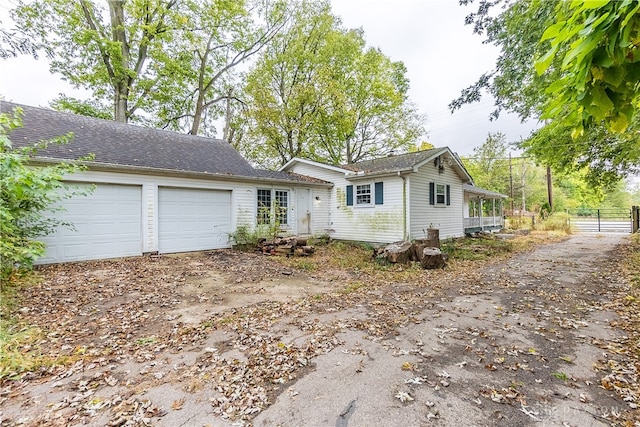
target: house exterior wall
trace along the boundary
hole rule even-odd
[[[65,178],[66,182],[72,183],[118,184],[140,186],[142,198],[141,203],[141,227],[142,240],[140,244],[140,253],[158,252],[158,226],[159,188],[170,187],[190,189],[221,190],[231,191],[231,203],[230,232],[236,230],[239,225],[247,225],[253,228],[256,224],[257,210],[257,189],[272,189],[285,190],[289,192],[289,224],[288,231],[292,234],[296,233],[297,217],[297,210],[295,206],[297,186],[286,183],[258,183],[215,180],[129,173],[96,171],[89,170],[76,173]],[[311,204],[312,225],[314,233],[320,234],[324,233],[328,222],[329,212],[330,191],[326,188],[319,188],[306,185],[300,188],[309,189],[313,200],[318,197],[318,202]]]
[[[365,180],[358,180],[350,181],[346,179],[344,173],[319,166],[298,162],[293,164],[289,170],[293,172],[313,177],[334,183],[334,187],[328,190],[330,203],[322,204],[322,215],[326,209],[327,221],[326,229],[331,237],[336,239],[382,243],[389,243],[403,239],[403,182],[402,178],[395,176]],[[354,206],[347,206],[346,195],[346,189],[348,185],[370,184],[373,192],[375,182],[383,182],[383,204],[379,205],[359,206],[354,202]]]
[[[408,177],[409,183],[409,197],[410,239],[422,239],[426,237],[426,229],[431,227],[439,229],[440,238],[460,237],[464,236],[463,213],[463,196],[462,181],[458,174],[451,167],[445,166],[442,174],[432,162],[428,162],[420,167],[417,173],[413,173]],[[450,186],[450,205],[429,205],[429,182]]]

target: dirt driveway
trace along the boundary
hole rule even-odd
[[[638,395],[620,386],[637,380],[638,368],[617,353],[615,344],[624,338],[615,326],[618,319],[608,304],[625,293],[615,254],[626,237],[584,234],[469,271],[450,270],[421,272],[418,280],[388,280],[384,273],[368,275],[356,269],[298,270],[264,257],[226,251],[53,266],[43,269],[44,283],[28,289],[19,312],[23,319],[42,328],[40,350],[67,363],[65,368],[46,368],[3,383],[0,392],[0,425],[96,425],[218,426],[251,424],[257,426],[424,426],[497,425],[602,426],[637,421]]]

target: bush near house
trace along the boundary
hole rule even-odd
[[[40,141],[28,147],[13,148],[7,134],[21,125],[21,109],[15,109],[13,115],[0,114],[0,236],[0,291],[5,287],[12,276],[21,271],[31,269],[34,261],[45,253],[45,245],[37,239],[53,232],[61,223],[48,214],[56,210],[56,202],[78,193],[72,188],[66,187],[62,181],[64,176],[84,169],[83,165],[64,163],[39,167],[31,167],[31,161],[38,151],[45,148],[50,144],[59,144],[66,143],[72,138],[71,134],[49,141]]]

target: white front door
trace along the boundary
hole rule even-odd
[[[297,234],[312,234],[311,211],[312,213],[311,196],[311,189],[298,189],[296,192],[297,228]]]

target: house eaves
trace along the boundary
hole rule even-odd
[[[296,157],[291,159],[285,164],[278,169],[278,171],[285,171],[290,168],[293,164],[297,163],[301,163],[322,168],[333,171],[346,174],[349,173],[353,173],[353,172],[343,168],[323,163]]]
[[[474,185],[467,184],[463,184],[463,192],[467,193],[482,197],[495,198],[501,198],[505,199],[509,196],[499,193],[495,192],[478,187]]]
[[[369,180],[373,178],[378,178],[394,176],[405,176],[416,171],[412,168],[405,168],[403,169],[399,169],[383,171],[379,171],[368,173],[364,172],[358,173],[351,173],[345,176],[348,181],[352,181]]]
[[[115,172],[135,174],[138,175],[158,175],[185,178],[226,181],[231,182],[258,183],[267,183],[283,185],[300,185],[327,188],[333,187],[333,183],[323,182],[319,180],[309,181],[301,179],[288,179],[274,178],[266,176],[249,176],[191,171],[125,165],[95,162],[71,161],[65,161],[68,163],[73,163],[86,166],[91,171]],[[37,166],[43,166],[61,163],[60,158],[35,157],[30,163]]]

